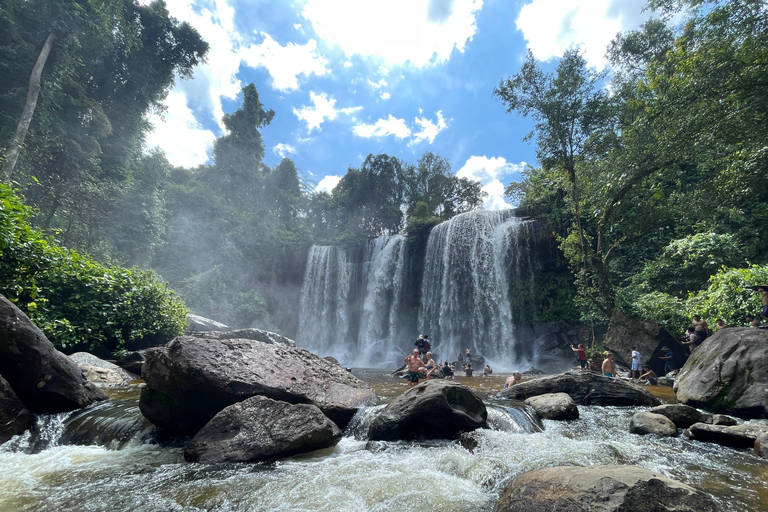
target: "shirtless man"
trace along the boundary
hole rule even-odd
[[[602,371],[606,377],[614,377],[616,374],[614,359],[614,354],[609,352],[606,358],[602,364]]]
[[[700,315],[694,315],[692,325],[696,334],[698,338],[698,345],[702,342],[707,338],[708,334],[708,326],[706,321],[702,320]]]
[[[427,352],[424,359],[424,363],[427,370],[426,375],[427,380],[431,379],[433,378],[432,374],[437,367],[437,365],[432,356],[432,352]]]
[[[408,371],[408,375],[409,387],[411,387],[418,384],[419,378],[419,368],[423,366],[423,362],[419,356],[419,352],[418,348],[413,350],[411,355],[407,356],[403,361],[407,363]]]
[[[511,376],[507,378],[504,385],[504,389],[507,389],[512,386],[518,383],[522,378],[522,374],[518,371],[514,371]]]

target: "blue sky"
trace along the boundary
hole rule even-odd
[[[524,165],[536,165],[534,146],[521,140],[531,129],[531,121],[506,112],[502,103],[491,94],[500,79],[517,72],[529,48],[545,67],[553,68],[565,49],[576,44],[584,51],[589,64],[602,69],[605,46],[619,31],[635,29],[650,16],[642,10],[645,0],[217,0],[166,0],[171,16],[191,23],[211,45],[207,62],[196,69],[192,80],[178,80],[165,102],[166,112],[150,117],[154,130],[147,139],[148,147],[161,147],[172,164],[190,167],[210,162],[213,140],[222,135],[221,114],[235,110],[241,102],[240,88],[253,81],[265,106],[277,112],[273,122],[262,130],[268,166],[276,165],[284,156],[292,159],[304,175],[325,190],[330,190],[350,166],[358,167],[369,153],[383,152],[413,163],[428,150],[450,159],[454,174],[480,181],[488,194],[486,209],[507,207],[502,189],[517,178]]]

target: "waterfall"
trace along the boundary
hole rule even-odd
[[[530,339],[539,336],[527,325],[531,325],[534,317],[532,294],[534,289],[533,234],[530,223],[515,217],[513,210],[501,211],[481,211],[462,214],[435,227],[430,234],[427,245],[418,325],[422,333],[429,334],[438,357],[454,359],[468,347],[476,354],[503,367],[531,362],[535,359],[535,343]]]

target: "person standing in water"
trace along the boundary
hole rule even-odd
[[[520,382],[522,378],[522,374],[518,371],[514,371],[511,376],[507,378],[504,385],[504,389],[507,389],[512,386]]]
[[[467,348],[465,352],[465,361],[468,365],[471,364],[471,352],[470,348]]]
[[[408,371],[408,375],[409,387],[417,385],[419,381],[419,368],[422,367],[423,362],[419,356],[419,349],[417,348],[413,350],[412,354],[406,357],[404,361],[407,365]]]
[[[631,347],[631,378],[638,378],[639,380],[643,368],[641,354],[637,351],[635,347]]]

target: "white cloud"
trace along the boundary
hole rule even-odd
[[[439,133],[447,128],[447,124],[442,114],[442,110],[436,113],[437,117],[437,122],[435,123],[426,118],[415,117],[415,123],[420,127],[420,131],[413,133],[413,138],[408,145],[414,145],[426,140],[431,144]],[[420,113],[422,112],[420,108]]]
[[[407,126],[404,119],[398,119],[391,115],[386,119],[380,118],[373,124],[367,124],[363,123],[353,127],[353,133],[358,136],[363,138],[382,137],[392,135],[398,138],[402,139],[410,135],[411,131]]]
[[[476,31],[476,18],[482,6],[482,0],[390,0],[386,2],[365,2],[358,0],[307,0],[302,13],[303,17],[309,21],[318,37],[331,44],[337,45],[345,54],[378,57],[391,64],[400,65],[409,62],[419,68],[431,62],[447,61],[454,49],[463,52],[467,42],[472,39]]]
[[[379,82],[374,82],[370,80],[368,80],[368,84],[374,89],[379,89],[387,85],[387,84],[386,80],[382,78]]]
[[[519,173],[527,165],[524,161],[518,164],[509,163],[502,157],[471,156],[460,170],[456,173],[456,177],[468,179],[482,183],[482,190],[489,194],[485,200],[484,207],[489,210],[498,210],[512,207],[504,199],[505,182],[513,181],[513,174]]]
[[[296,154],[297,152],[295,148],[287,144],[283,143],[279,143],[273,147],[273,153],[283,158],[284,158],[288,155],[292,154]]]
[[[349,61],[345,61],[343,65],[344,68],[349,68],[353,66],[353,63]]]
[[[380,96],[382,100],[388,100],[391,98],[391,94],[387,92],[382,92]]]
[[[162,116],[154,114],[148,118],[154,130],[147,134],[146,144],[148,148],[158,147],[164,151],[169,162],[174,166],[193,167],[206,162],[216,136],[209,130],[203,129],[201,125],[196,119],[192,111],[188,108],[186,94],[177,90],[170,93],[165,102],[168,111]],[[183,140],[185,144],[180,144],[178,140]],[[183,133],[183,139],[178,138]]]
[[[312,74],[322,76],[328,71],[326,67],[327,61],[317,54],[317,42],[311,38],[304,46],[293,43],[282,46],[273,39],[269,34],[261,33],[265,40],[261,44],[249,46],[241,51],[242,58],[249,67],[265,67],[272,78],[272,87],[278,90],[290,90],[298,88],[298,75],[308,76]]]
[[[533,0],[523,7],[516,22],[517,27],[528,41],[528,46],[538,60],[545,60],[562,56],[564,51],[574,45],[582,47],[585,51],[584,55],[589,65],[602,69],[606,63],[604,58],[606,47],[618,32],[635,29],[651,17],[650,13],[642,12],[647,0],[591,0],[576,3],[571,0]]]
[[[329,193],[337,186],[340,181],[342,177],[334,175],[328,175],[321,179],[317,186],[316,185],[315,191],[324,191]]]
[[[320,126],[323,122],[333,120],[338,116],[339,112],[348,116],[363,107],[348,107],[340,109],[335,109],[336,99],[331,97],[324,93],[318,94],[314,92],[310,92],[310,98],[315,106],[303,106],[299,109],[293,108],[294,114],[301,120],[306,122],[308,133],[316,129],[320,130]]]

